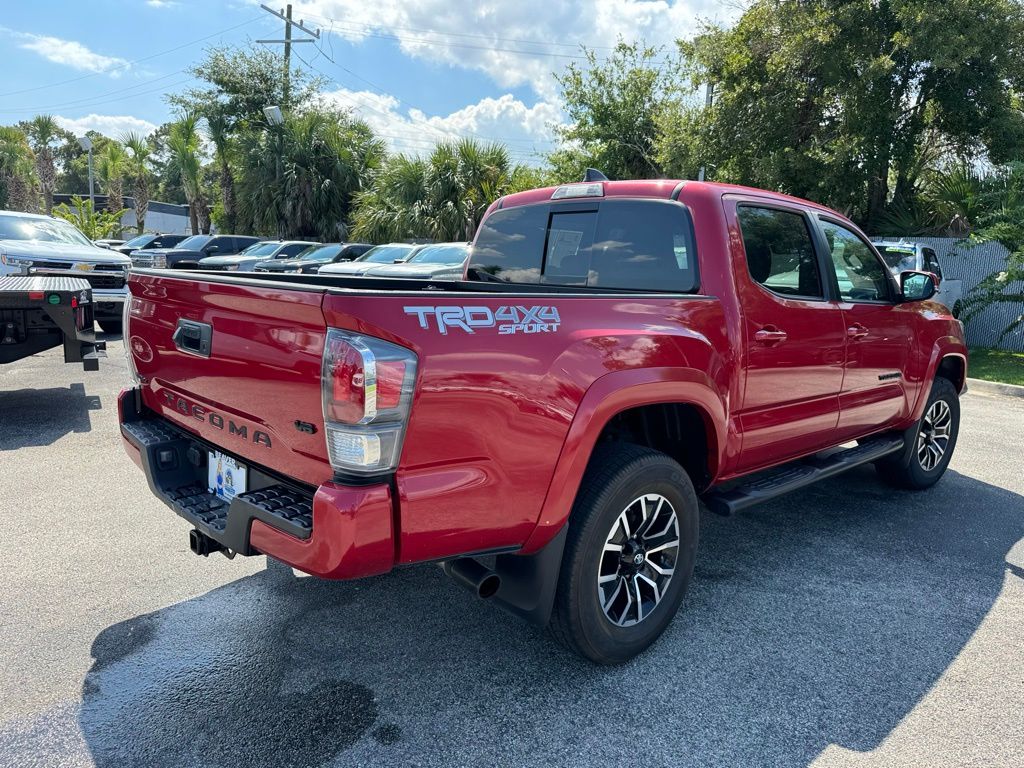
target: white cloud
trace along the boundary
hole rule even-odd
[[[122,74],[129,68],[130,62],[122,58],[103,55],[95,52],[79,42],[67,40],[56,37],[16,31],[0,26],[0,30],[20,40],[19,47],[36,53],[49,61],[79,70],[97,73],[107,73],[114,78]]]
[[[181,4],[175,0],[146,0],[147,5],[154,8],[167,8],[179,6]]]
[[[560,121],[558,106],[542,101],[530,107],[508,93],[496,99],[489,97],[444,116],[429,115],[415,108],[404,108],[396,97],[368,91],[352,91],[343,88],[323,94],[325,99],[365,120],[394,150],[411,154],[427,153],[437,141],[469,136],[505,145],[515,162],[538,162],[541,154],[551,148],[551,124]]]
[[[157,126],[149,121],[132,116],[124,115],[100,115],[95,113],[79,118],[70,118],[58,115],[54,118],[60,126],[78,136],[83,135],[87,130],[92,130],[112,138],[118,138],[122,133],[130,131],[146,135],[156,130]]]
[[[674,53],[674,41],[693,36],[701,17],[728,23],[739,15],[741,4],[699,0],[524,0],[513,3],[453,3],[448,0],[379,0],[370,4],[364,0],[307,0],[296,3],[293,14],[348,40],[358,42],[371,37],[395,37],[402,50],[411,57],[482,71],[501,87],[531,86],[541,98],[551,101],[558,90],[553,75],[579,56],[581,43],[595,50],[599,56],[608,54],[619,38],[629,42],[639,40],[655,46],[664,46],[667,53]]]

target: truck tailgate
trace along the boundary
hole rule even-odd
[[[252,286],[202,280],[193,275],[172,276],[142,273],[130,276],[131,305],[127,344],[142,382],[144,405],[219,448],[265,468],[310,484],[319,484],[332,477],[324,440],[320,379],[322,354],[326,332],[322,309],[323,289],[276,285]],[[208,335],[208,348],[199,349],[198,331]]]

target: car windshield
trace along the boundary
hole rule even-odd
[[[907,270],[912,270],[916,269],[916,252],[914,248],[901,246],[890,246],[876,245],[877,248],[884,261],[891,271],[898,273]]]
[[[381,263],[392,263],[406,260],[416,247],[414,245],[389,245],[377,246],[369,250],[362,256],[355,260],[360,262]]]
[[[208,235],[195,235],[187,238],[178,244],[177,248],[183,250],[201,250],[206,244],[212,240],[212,236]]]
[[[449,245],[433,245],[425,247],[409,260],[409,263],[426,264],[459,265],[463,263],[468,252],[468,246],[461,244]]]
[[[270,242],[260,242],[249,246],[242,251],[240,255],[251,256],[261,256],[274,254],[280,246],[280,243]]]
[[[154,239],[154,235],[140,235],[124,243],[124,247],[131,248],[142,248],[149,244]]]
[[[94,246],[79,230],[69,223],[45,218],[13,216],[0,216],[0,239],[23,241],[36,241],[89,246]]]
[[[300,253],[294,258],[305,261],[328,261],[334,258],[341,250],[342,245],[334,244],[336,245],[316,246],[311,246]]]

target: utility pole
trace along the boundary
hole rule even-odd
[[[284,44],[284,71],[282,108],[286,109],[290,108],[290,67],[291,47],[293,43],[313,43],[320,38],[320,29],[313,30],[306,27],[302,19],[295,23],[292,18],[292,5],[288,4],[282,11],[276,11],[266,5],[260,4],[262,9],[285,22],[284,39],[257,40],[256,43],[267,44]],[[294,27],[311,36],[310,38],[293,38],[291,33]]]

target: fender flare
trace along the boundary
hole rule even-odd
[[[964,380],[957,394],[962,394],[966,384],[967,362],[967,351],[962,341],[954,336],[944,336],[936,340],[931,351],[927,368],[927,373],[923,381],[912,411],[915,424],[922,416],[931,390],[931,384],[934,380],[941,364],[946,358],[953,357],[960,358],[964,366]]]
[[[705,372],[687,368],[648,368],[612,372],[600,377],[592,383],[579,404],[565,439],[541,509],[537,524],[521,550],[522,554],[530,554],[538,551],[558,534],[566,522],[598,437],[610,420],[619,413],[636,407],[665,403],[691,404],[703,412],[708,435],[715,440],[714,455],[709,457],[709,467],[713,475],[720,465],[727,438],[727,404]]]

